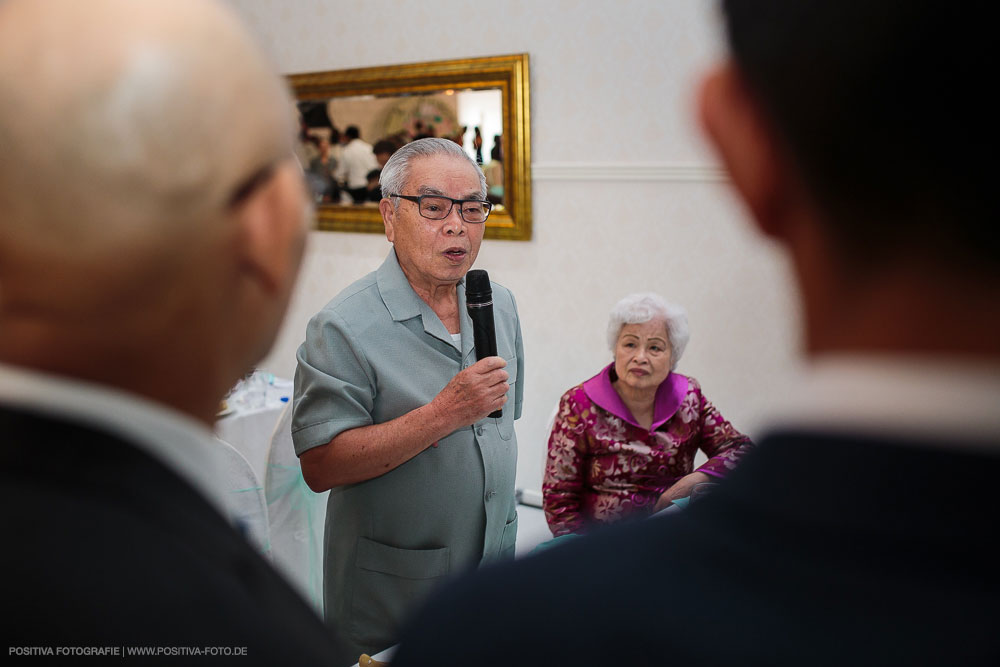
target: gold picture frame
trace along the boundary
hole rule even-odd
[[[530,145],[529,60],[527,53],[510,55],[296,74],[287,77],[297,101],[313,101],[339,97],[421,94],[458,89],[500,89],[502,98],[503,204],[495,207],[486,224],[485,236],[492,239],[530,240],[532,232],[532,211]],[[321,204],[317,206],[317,226],[320,230],[383,233],[383,223],[376,207]]]

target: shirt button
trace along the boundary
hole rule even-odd
[[[476,426],[476,433],[478,436],[482,436],[484,431],[484,430],[482,426],[478,426],[477,428]]]

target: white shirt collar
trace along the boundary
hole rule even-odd
[[[189,483],[225,516],[229,517],[222,483],[224,466],[212,434],[204,425],[190,417],[173,409],[112,387],[41,373],[20,367],[0,364],[0,404],[50,416],[68,418],[118,436],[141,449],[165,465]]]
[[[810,362],[799,381],[791,383],[788,394],[779,401],[765,431],[784,429],[805,429],[902,436],[919,441],[961,441],[1000,442],[1000,364],[991,360],[973,361],[967,359],[848,355],[826,355]]]

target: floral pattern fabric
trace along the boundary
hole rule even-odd
[[[546,518],[554,536],[580,532],[590,524],[611,522],[630,516],[649,514],[661,494],[680,478],[692,472],[695,454],[700,448],[710,459],[697,470],[714,477],[722,477],[734,468],[741,456],[752,444],[749,439],[734,428],[705,397],[696,379],[672,374],[674,382],[682,391],[676,411],[654,421],[654,428],[649,431],[635,424],[630,414],[615,414],[596,404],[585,388],[601,376],[571,388],[562,396],[548,443],[548,452],[543,488],[543,504]]]

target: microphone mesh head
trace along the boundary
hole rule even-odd
[[[492,300],[492,291],[489,278],[487,271],[480,269],[473,269],[468,272],[466,276],[466,299],[468,303],[483,303]]]

